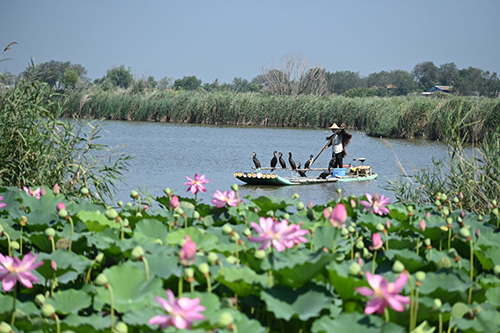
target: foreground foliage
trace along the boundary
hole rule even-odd
[[[158,209],[146,211],[137,192],[132,192],[133,201],[113,208],[83,200],[71,201],[47,187],[40,199],[16,188],[0,188],[0,250],[3,255],[21,258],[34,254],[43,264],[31,272],[40,281],[29,288],[18,283],[13,289],[3,288],[0,294],[0,320],[17,332],[44,332],[53,331],[98,332],[149,332],[158,331],[157,323],[165,323],[167,333],[176,331],[164,313],[171,303],[181,310],[191,302],[202,315],[193,315],[192,330],[196,332],[266,332],[406,332],[444,332],[450,329],[460,332],[500,332],[500,245],[498,208],[495,202],[486,216],[481,216],[462,210],[460,199],[439,194],[433,203],[420,206],[410,202],[387,204],[389,199],[376,196],[339,198],[324,205],[304,205],[299,198],[251,197],[235,202],[226,198],[227,206],[217,208],[194,199],[176,196],[166,189],[167,195],[157,198]],[[284,242],[286,249],[270,246],[264,249],[256,237],[266,237],[254,227],[262,218],[272,224],[271,218],[304,231],[301,235],[304,239],[292,244]],[[370,314],[366,295],[378,295],[369,291],[375,284],[375,278],[388,293],[401,292],[401,296],[390,294],[402,303],[393,305],[399,312],[384,306],[382,315]],[[192,299],[176,303],[172,297]],[[172,291],[165,300],[166,290]],[[390,286],[395,281],[397,290]]]

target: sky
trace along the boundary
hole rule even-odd
[[[18,42],[2,56],[11,60],[0,62],[0,72],[20,73],[33,61],[37,64],[53,60],[83,65],[87,70],[87,75],[91,80],[105,76],[108,69],[122,65],[130,69],[136,79],[152,76],[157,80],[166,77],[177,79],[194,75],[204,83],[211,83],[216,80],[230,84],[235,77],[251,80],[265,69],[280,68],[282,60],[287,56],[307,59],[308,67],[320,66],[331,72],[347,70],[357,72],[363,77],[380,71],[403,70],[411,72],[415,65],[430,60],[437,66],[453,62],[460,69],[472,66],[487,71],[500,73],[500,0],[342,0],[231,1],[221,0],[146,0],[142,1],[118,0],[0,0],[0,51],[12,42]]]

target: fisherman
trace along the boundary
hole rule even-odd
[[[333,168],[343,168],[343,159],[347,154],[345,148],[346,145],[348,145],[352,137],[350,133],[346,132],[344,128],[344,123],[340,127],[334,122],[333,125],[327,128],[332,130],[332,135],[326,138],[328,142],[324,149],[326,149],[331,146],[333,146],[332,151],[332,160],[330,164]]]

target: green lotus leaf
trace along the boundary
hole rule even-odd
[[[99,232],[107,228],[120,228],[120,223],[116,223],[116,221],[108,219],[106,216],[99,211],[81,211],[77,214],[77,218],[83,223],[84,223],[88,230],[94,232]]]
[[[354,292],[356,287],[368,286],[368,284],[363,278],[359,277],[353,277],[348,275],[349,266],[353,261],[346,261],[339,263],[332,261],[326,268],[329,277],[329,281],[334,287],[337,294],[345,301],[352,299],[354,297],[360,298],[361,296]]]
[[[258,291],[261,287],[257,286],[269,286],[269,280],[267,275],[260,275],[248,267],[246,266],[227,266],[229,267],[224,267],[223,274],[217,277],[217,281],[221,282],[235,293],[243,297],[244,297],[258,293]]]
[[[406,249],[396,250],[390,249],[384,252],[386,257],[392,261],[399,260],[404,264],[406,269],[407,269],[411,272],[415,272],[427,266],[427,263],[419,256],[413,251]]]
[[[460,332],[496,332],[500,332],[500,313],[495,309],[482,309],[479,313],[475,319],[471,319],[459,318],[460,319],[453,318],[453,324],[457,326]]]
[[[166,315],[165,311],[153,305],[153,307],[146,307],[132,311],[128,311],[122,318],[123,322],[129,325],[138,326],[144,326],[148,325],[148,321],[155,316],[162,315]],[[166,299],[166,295],[157,295],[165,299]],[[150,326],[153,327],[155,326]]]
[[[358,312],[352,313],[343,313],[335,319],[328,316],[324,316],[314,321],[311,330],[314,333],[325,333],[348,332],[377,333],[383,332],[386,333],[402,333],[407,332],[405,328],[398,325],[392,322],[384,323],[381,317],[372,315],[369,316]]]
[[[464,292],[473,284],[470,281],[468,274],[461,270],[442,269],[436,272],[431,272],[427,273],[426,277],[419,289],[421,294],[428,295],[440,289],[441,291],[438,296],[443,300],[451,298],[454,292]]]
[[[182,276],[183,271],[176,256],[168,255],[166,251],[159,251],[151,254],[147,253],[145,255],[148,263],[149,269],[149,274],[150,278],[158,277],[164,280],[168,280],[172,276],[178,277]],[[130,264],[144,271],[145,269],[145,265],[143,261],[133,261],[135,262],[130,262]]]
[[[110,330],[109,329],[111,323],[109,315],[104,317],[102,314],[93,314],[89,316],[80,316],[76,314],[70,314],[62,320],[61,324],[61,328],[66,329],[70,329],[76,332],[87,332],[91,333],[98,332],[102,332],[106,329]]]
[[[385,225],[387,218],[384,218],[376,214],[364,214],[360,215],[357,221],[357,225],[364,226],[369,229],[372,233],[377,232],[376,226],[379,224]]]
[[[32,242],[31,243],[40,249],[40,251],[47,252],[51,252],[52,250],[52,244],[51,242],[46,235],[43,234],[43,232],[33,232],[28,235],[28,239]]]
[[[496,288],[491,288],[487,290],[485,295],[488,300],[490,303],[491,304],[496,307],[500,307],[500,287],[494,287]]]
[[[189,292],[185,293],[184,292],[182,297],[186,297],[191,299],[200,298],[200,305],[204,306],[205,310],[201,313],[206,317],[207,322],[217,321],[219,317],[215,314],[221,309],[221,303],[219,298],[216,294],[212,293],[200,292]],[[166,295],[160,297],[166,298]]]
[[[289,320],[293,317],[297,317],[301,320],[307,320],[319,316],[322,310],[328,309],[333,300],[329,292],[322,288],[312,283],[299,289],[293,289],[286,286],[276,286],[271,289],[266,289],[261,292],[261,298],[266,304],[268,311],[272,312],[276,318],[281,319]]]
[[[139,233],[146,237],[157,239],[165,240],[168,233],[168,229],[166,225],[156,219],[143,219],[136,224],[134,232],[134,237]]]
[[[500,247],[498,246],[492,246],[485,249],[487,250],[481,251],[475,251],[474,253],[475,255],[481,263],[483,267],[485,270],[489,270],[493,269],[494,266],[500,264]]]
[[[259,210],[263,212],[274,211],[281,209],[285,209],[289,206],[295,205],[299,201],[296,199],[291,199],[279,197],[273,197],[261,196],[251,200],[259,209]]]
[[[391,219],[393,219],[397,220],[401,222],[406,222],[408,218],[408,209],[406,205],[402,203],[395,203],[390,205],[390,211],[389,215]]]
[[[217,241],[217,237],[207,233],[202,233],[199,228],[191,227],[186,229],[182,229],[169,233],[166,238],[167,243],[171,245],[177,245],[181,239],[183,239],[188,233],[192,241],[196,244],[198,249],[203,249],[206,251],[210,251],[218,247]]]
[[[2,318],[6,318],[2,320],[10,322],[10,315],[12,311],[13,307],[13,302],[12,289],[10,294],[0,294],[0,314],[4,313],[9,317],[0,316],[0,322]],[[18,299],[16,302],[16,309],[21,311],[28,316],[35,315],[39,313],[40,311],[35,305],[34,303],[29,301],[25,302],[20,302]],[[6,320],[7,317],[9,320]]]
[[[332,249],[333,240],[335,236],[337,246],[340,241],[342,236],[340,229],[334,228],[330,226],[320,226],[314,230],[313,239],[314,249],[321,250],[324,246],[328,249]]]
[[[115,309],[119,312],[125,312],[142,308],[154,302],[154,295],[163,295],[165,291],[162,289],[162,280],[153,276],[146,280],[144,271],[132,265],[118,265],[102,271],[108,279],[108,283],[112,287]],[[109,304],[110,300],[110,295],[108,290],[103,287],[97,288],[97,295],[94,301],[94,307],[101,309],[104,304]]]
[[[86,308],[91,305],[91,297],[83,291],[79,290],[72,289],[68,289],[56,293],[51,297],[46,299],[46,304],[51,304],[55,308],[58,313],[68,315],[66,314],[75,313],[82,309]]]

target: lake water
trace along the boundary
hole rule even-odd
[[[222,191],[229,190],[234,183],[239,185],[241,195],[290,197],[297,193],[306,205],[310,200],[315,204],[323,204],[338,196],[337,189],[341,188],[343,196],[377,192],[391,197],[391,192],[385,189],[390,179],[395,179],[402,173],[397,164],[397,158],[407,173],[411,175],[415,169],[432,167],[432,158],[441,158],[446,156],[446,147],[443,143],[417,139],[405,140],[368,137],[361,131],[349,131],[353,136],[351,142],[346,149],[348,155],[344,160],[344,164],[360,165],[354,158],[366,158],[365,165],[371,165],[373,172],[378,173],[378,179],[371,181],[276,187],[263,187],[247,185],[234,177],[234,171],[252,171],[252,152],[256,152],[263,166],[269,166],[274,150],[282,152],[288,165],[288,152],[292,152],[295,162],[304,164],[311,154],[317,156],[326,142],[326,136],[332,132],[326,129],[312,129],[241,127],[124,121],[101,121],[102,137],[95,142],[114,147],[121,147],[122,152],[135,156],[131,163],[130,172],[125,176],[126,184],[119,184],[115,201],[122,200],[128,203],[130,190],[138,190],[160,197],[167,186],[175,193],[184,196],[193,197],[184,184],[187,180],[186,176],[193,178],[195,174],[205,175],[210,181],[206,186],[207,192],[197,194],[204,203],[210,203],[213,193],[218,189]],[[331,156],[331,148],[323,152],[314,164],[314,168],[327,167]],[[276,170],[277,175],[290,176],[290,170]],[[309,171],[307,175],[316,176],[321,171]]]

